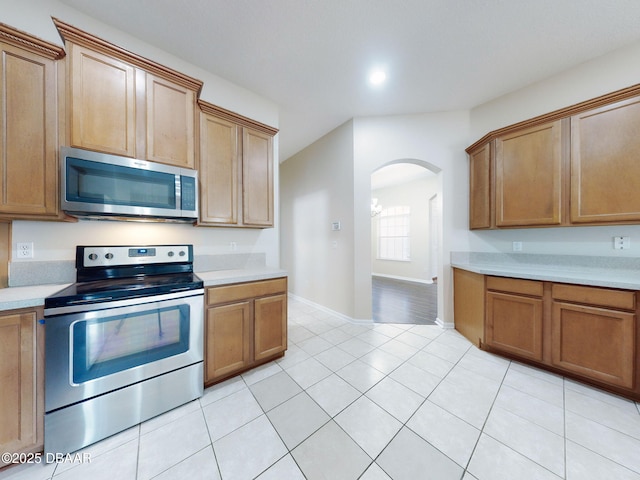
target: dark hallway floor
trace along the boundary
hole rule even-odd
[[[412,282],[373,276],[372,281],[373,316],[374,322],[383,323],[434,324],[437,316],[437,285]]]

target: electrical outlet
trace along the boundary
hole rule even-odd
[[[613,237],[613,248],[618,250],[629,249],[630,247],[630,237],[624,236],[617,236]]]
[[[512,249],[515,253],[516,252],[522,251],[523,246],[521,241],[515,241],[513,242],[512,243]]]
[[[237,249],[237,243],[235,242],[230,242],[230,250],[232,251],[236,251]]]
[[[34,253],[33,242],[26,242],[24,243],[17,243],[17,258],[25,259],[34,257]]]

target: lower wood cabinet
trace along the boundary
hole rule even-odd
[[[456,328],[471,341],[475,343],[480,339],[481,348],[538,366],[583,381],[640,401],[640,327],[638,323],[638,308],[636,291],[489,276],[471,273],[474,283],[458,279],[462,271],[454,269],[454,301]],[[479,333],[477,316],[462,308],[462,304],[481,306],[477,286],[484,284],[484,331]],[[461,313],[462,328],[458,328],[458,314]],[[474,326],[471,330],[467,329],[470,317]]]
[[[12,453],[41,452],[43,445],[44,395],[44,337],[37,328],[37,319],[42,317],[42,309],[20,309],[0,313],[0,406],[0,451]],[[0,468],[6,464],[1,460]]]
[[[636,361],[636,335],[635,292],[609,291],[610,297],[597,297],[604,289],[563,285],[553,285],[553,296],[551,342],[551,364],[564,370],[614,385],[630,389],[634,388]],[[585,305],[584,297],[588,298],[589,305]]]
[[[214,383],[281,356],[287,348],[287,278],[276,279],[207,288],[206,295],[205,352],[205,384]]]
[[[541,361],[543,353],[542,348],[543,321],[542,295],[543,291],[542,282],[488,277],[487,282],[486,307],[486,343],[491,346],[529,359]]]

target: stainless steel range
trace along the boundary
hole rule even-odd
[[[193,272],[193,247],[189,245],[161,245],[157,246],[78,246],[76,253],[77,283],[45,299],[45,453],[65,453],[72,452],[201,396],[203,391],[203,283]]]

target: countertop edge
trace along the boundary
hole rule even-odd
[[[70,284],[66,284],[49,284],[43,285],[0,288],[0,312],[26,308],[39,307],[44,306],[44,302],[45,298],[66,287]],[[203,281],[205,287],[240,283],[286,277],[288,276],[287,271],[281,269],[271,268],[252,268],[248,269],[241,269],[195,272]]]
[[[479,274],[524,279],[592,286],[630,290],[640,290],[640,272],[634,271],[602,269],[594,269],[554,270],[552,266],[547,267],[540,265],[531,266],[521,265],[497,265],[474,263],[452,262],[451,267]]]

